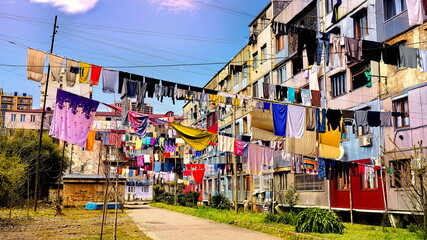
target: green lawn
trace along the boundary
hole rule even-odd
[[[296,234],[294,230],[294,226],[276,223],[264,223],[263,220],[266,214],[250,212],[244,212],[236,214],[234,211],[220,210],[205,207],[199,208],[193,208],[178,206],[168,205],[161,203],[150,203],[151,206],[174,211],[212,220],[223,223],[232,224],[254,230],[260,231],[289,239],[320,239],[355,240],[366,239],[370,240],[377,239],[397,239],[401,240],[410,239],[417,239],[416,236],[405,229],[393,228],[384,228],[377,226],[344,223],[345,227],[344,234],[322,234],[314,233]]]
[[[59,239],[63,240],[74,239],[99,239],[101,224],[102,214],[100,210],[86,210],[81,207],[79,208],[66,208],[63,210],[64,216],[55,216],[55,210],[48,208],[42,208],[37,212],[29,211],[30,217],[28,219],[26,209],[14,209],[12,213],[12,218],[10,222],[8,219],[8,209],[0,209],[0,239],[32,239],[55,240]],[[126,215],[126,211],[123,213],[119,210],[118,218],[117,239],[141,240],[149,240],[149,238],[143,234],[133,222],[130,217]],[[104,230],[104,239],[113,239],[114,217],[114,210],[109,210]]]

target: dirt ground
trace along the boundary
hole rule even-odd
[[[0,239],[36,239],[51,240],[56,239],[60,240],[71,239],[99,239],[100,235],[102,214],[101,210],[86,210],[82,208],[66,208],[63,210],[64,216],[55,216],[55,210],[46,207],[41,209],[36,213],[31,210],[29,218],[26,209],[14,209],[12,212],[12,219],[9,221],[9,210],[5,209],[0,209]],[[127,216],[126,209],[124,214],[119,210],[118,218],[117,239],[141,239],[146,240],[150,239],[143,233],[139,229],[129,216]],[[104,227],[104,239],[113,239],[114,217],[114,210],[109,210],[107,217],[107,221]]]

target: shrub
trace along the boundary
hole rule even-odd
[[[328,233],[337,233],[342,234],[344,229],[344,225],[342,223],[341,219],[333,212],[324,209],[314,208],[308,208],[301,212],[297,215],[296,228],[296,232],[305,232]]]
[[[230,209],[231,207],[231,203],[230,201],[225,195],[221,194],[217,194],[217,195],[212,196],[210,204],[212,208],[221,209]]]
[[[295,225],[296,221],[297,214],[291,211],[292,212],[286,212],[283,214],[274,214],[270,213],[265,216],[263,220],[266,223],[272,222],[277,223],[281,223],[286,224]]]
[[[197,206],[198,199],[200,195],[199,193],[195,192],[190,192],[188,193],[182,193],[178,194],[178,205],[189,207],[193,207]]]

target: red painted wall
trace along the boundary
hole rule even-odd
[[[382,188],[382,182],[380,176],[379,171],[377,180],[378,182],[378,189],[362,190],[362,181],[363,175],[352,176],[351,179],[352,187],[352,191],[353,209],[379,210],[384,210],[384,200]],[[350,190],[337,190],[337,180],[336,178],[330,182],[331,207],[335,208],[350,208]]]

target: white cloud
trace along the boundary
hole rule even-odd
[[[159,10],[167,9],[172,12],[177,13],[185,12],[189,12],[193,11],[196,7],[195,3],[193,1],[189,0],[149,0],[147,1],[151,4],[160,5]]]
[[[31,2],[48,4],[58,8],[61,11],[66,12],[64,13],[75,14],[84,13],[91,9],[95,6],[98,1],[99,0],[30,0]]]

